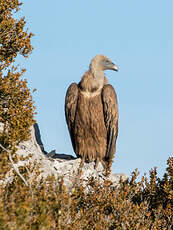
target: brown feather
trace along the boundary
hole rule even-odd
[[[118,107],[117,96],[115,92],[113,87],[109,84],[103,87],[102,93],[103,107],[106,130],[107,130],[107,151],[105,156],[105,160],[108,161],[112,161],[114,153],[116,149],[116,141],[118,134],[118,117],[119,119]]]
[[[66,94],[65,103],[65,115],[67,124],[71,139],[74,152],[75,152],[76,146],[75,139],[74,128],[75,122],[74,124],[75,118],[76,109],[78,97],[78,85],[76,83],[72,83],[69,87]]]
[[[112,86],[108,84],[108,82],[104,74],[101,66],[99,66],[99,61],[105,56],[96,56],[96,58],[92,60],[89,71],[85,73],[78,85],[75,83],[71,84],[67,91],[65,103],[65,111],[66,119],[74,151],[76,153],[77,157],[81,157],[83,161],[88,162],[88,161],[105,162],[111,163],[114,155],[117,136],[118,134],[118,108],[117,97],[115,92]]]
[[[101,94],[98,95],[94,97],[88,97],[84,96],[81,92],[79,93],[78,104],[76,109],[75,128],[75,134],[76,150],[75,152],[87,161],[95,161],[98,157],[100,160],[105,157],[104,156],[106,152],[106,129],[104,121],[103,107],[102,105]]]

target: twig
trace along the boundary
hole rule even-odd
[[[8,150],[0,144],[0,147],[5,151],[8,153],[9,159],[15,171],[21,179],[22,179],[26,186],[29,186],[27,182],[23,176],[22,176],[14,162],[11,155],[10,151]]]

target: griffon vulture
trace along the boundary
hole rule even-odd
[[[104,70],[111,70],[118,71],[118,67],[110,60],[103,55],[96,55],[91,61],[89,69],[83,76],[78,84],[72,83],[69,87],[66,94],[65,103],[65,112],[66,120],[72,143],[74,151],[78,157],[82,158],[82,162],[88,162],[95,161],[95,167],[97,167],[99,160],[104,167],[110,165],[111,165],[115,150],[116,146],[116,141],[118,133],[118,107],[117,98],[116,94],[112,85],[108,84],[108,81],[104,75]]]

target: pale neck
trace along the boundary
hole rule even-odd
[[[92,66],[90,69],[91,72],[93,76],[95,84],[96,84],[100,87],[102,87],[104,83],[104,71],[102,69],[98,69],[97,67],[97,69]]]

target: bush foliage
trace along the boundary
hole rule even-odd
[[[5,131],[3,134],[3,138],[1,135],[1,143],[7,144],[7,143],[11,145],[14,142],[19,142],[23,140],[27,137],[28,132],[25,133],[25,131],[33,122],[33,110],[34,110],[31,96],[28,88],[27,87],[26,81],[22,80],[21,78],[24,72],[24,69],[17,73],[17,68],[13,64],[18,54],[28,57],[28,56],[32,50],[30,39],[32,37],[32,33],[28,33],[24,30],[25,22],[24,18],[14,19],[14,12],[18,11],[21,4],[16,0],[0,0],[0,122],[3,122],[5,126],[5,130],[9,137],[5,137]],[[16,133],[14,135],[14,127]],[[20,132],[22,128],[23,132]]]
[[[0,121],[4,126],[4,130],[0,134],[0,143],[5,147],[11,150],[14,150],[14,146],[20,142],[27,139],[29,136],[29,128],[34,122],[33,116],[34,112],[34,108],[32,98],[29,89],[28,89],[26,80],[22,80],[22,76],[25,70],[19,70],[14,65],[15,60],[18,54],[28,57],[28,56],[32,50],[32,46],[30,40],[32,36],[32,33],[28,33],[24,28],[26,23],[24,18],[15,19],[14,17],[16,12],[19,11],[21,3],[17,0],[0,0]]]
[[[140,182],[137,182],[137,171],[133,172],[131,179],[125,181],[121,181],[119,187],[113,187],[111,182],[107,181],[102,185],[92,178],[88,182],[87,190],[81,184],[75,185],[69,192],[63,184],[63,181],[55,181],[54,177],[38,182],[33,180],[30,186],[26,186],[20,178],[16,176],[15,180],[11,184],[7,184],[5,188],[1,186],[0,189],[0,229],[11,230],[26,230],[37,230],[51,230],[56,229],[69,230],[84,229],[89,230],[93,229],[98,230],[111,230],[115,229],[122,230],[171,230],[173,221],[173,158],[168,159],[168,167],[166,172],[162,179],[157,177],[156,169],[151,170],[149,180],[144,176]]]
[[[17,0],[0,0],[0,70],[11,65],[12,61],[13,63],[18,54],[20,54],[26,57],[28,57],[28,56],[32,50],[32,46],[30,42],[30,38],[34,35],[31,33],[28,34],[27,29],[25,32],[24,27],[26,23],[24,17],[19,19],[15,19],[13,14],[20,10],[21,3]]]
[[[34,108],[31,94],[29,89],[28,89],[26,80],[23,80],[22,76],[25,71],[24,69],[19,70],[19,66],[15,65],[16,56],[21,55],[27,58],[33,48],[30,40],[33,34],[28,32],[27,28],[25,31],[25,25],[26,23],[24,18],[19,18],[17,13],[20,9],[21,3],[17,0],[0,0],[0,127],[1,125],[0,134],[0,167],[3,171],[3,173],[0,173],[0,179],[3,178],[3,175],[10,170],[11,165],[7,164],[10,157],[12,163],[14,158],[16,158],[15,151],[16,150],[15,146],[19,144],[20,142],[28,139],[30,135],[30,127],[34,122]],[[3,151],[5,147],[7,151]]]

